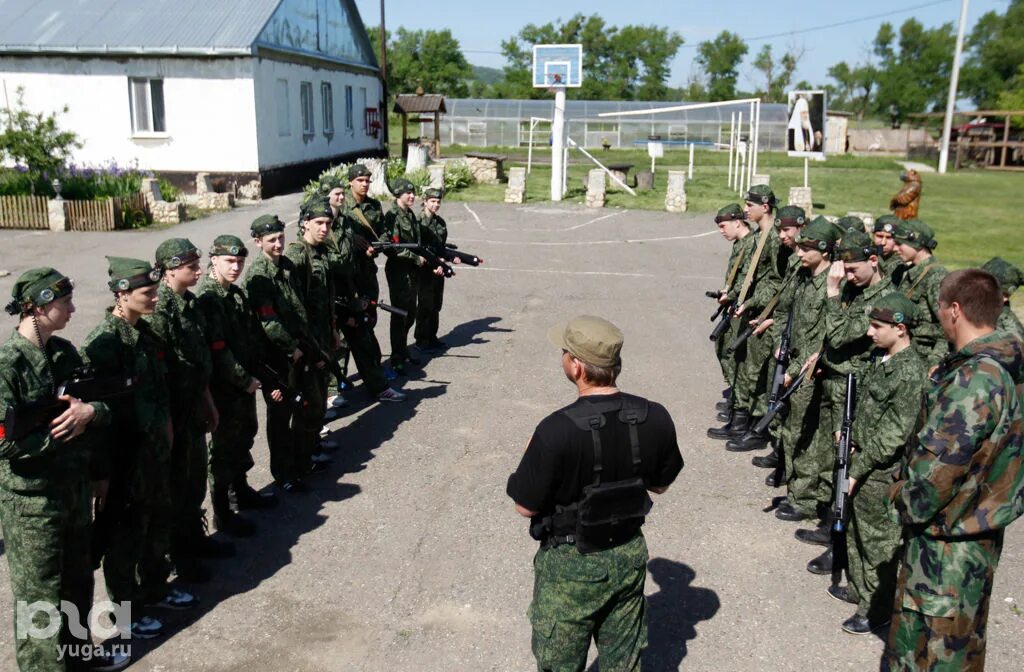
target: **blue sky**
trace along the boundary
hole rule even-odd
[[[862,62],[870,53],[871,43],[880,23],[887,20],[897,26],[912,16],[929,26],[958,22],[961,0],[859,0],[855,2],[837,2],[833,0],[740,0],[668,1],[578,0],[437,0],[429,4],[420,0],[385,0],[387,28],[430,29],[450,29],[461,45],[470,63],[494,67],[504,66],[499,44],[528,23],[542,24],[579,13],[601,15],[608,24],[620,26],[630,24],[666,26],[681,33],[685,41],[674,62],[669,85],[682,86],[691,74],[696,45],[727,29],[747,38],[782,33],[895,12],[889,16],[867,19],[843,26],[751,42],[748,61],[767,40],[783,51],[789,43],[806,49],[795,80],[805,79],[816,85],[828,83],[827,69],[837,61]],[[972,0],[969,7],[968,30],[984,12],[994,10],[1004,14],[1009,0]],[[355,0],[366,26],[379,25],[380,0]],[[753,88],[753,69],[745,63],[741,68],[740,85],[744,88]]]

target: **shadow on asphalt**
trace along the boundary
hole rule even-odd
[[[689,565],[663,558],[655,558],[649,562],[648,569],[659,590],[648,598],[648,645],[642,669],[646,672],[676,671],[687,654],[687,642],[697,637],[696,627],[698,623],[712,619],[720,607],[719,597],[712,589],[693,586],[697,574]]]
[[[472,344],[480,344],[490,342],[485,338],[481,337],[481,334],[492,333],[512,333],[514,329],[494,327],[493,325],[501,321],[501,317],[492,316],[475,319],[452,328],[442,339],[447,343],[449,351],[452,349]]]

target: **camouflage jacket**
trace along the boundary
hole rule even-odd
[[[744,272],[757,241],[758,237],[753,233],[748,234],[732,243],[730,255],[723,284],[723,288],[727,290],[727,298],[734,302],[737,300],[743,282]],[[738,270],[734,275],[732,285],[726,286],[730,273],[738,261],[739,265]]]
[[[923,427],[911,445],[909,457],[900,481],[894,484],[889,494],[898,515],[906,525],[915,526],[926,535],[938,537],[963,537],[1002,529],[1024,512],[1024,349],[1020,340],[997,331],[972,342],[943,362],[932,378],[936,383],[928,391],[922,413]]]
[[[895,251],[887,257],[880,257],[879,262],[879,268],[881,273],[885,278],[889,279],[895,288],[898,288],[905,268],[901,258]]]
[[[263,329],[273,346],[290,359],[298,345],[298,338],[303,333],[307,318],[305,309],[297,291],[294,264],[286,257],[282,255],[276,264],[265,254],[261,252],[252,259],[245,276],[245,290],[251,306],[262,324]]]
[[[300,239],[289,244],[284,255],[292,262],[294,269],[292,276],[299,297],[305,307],[306,315],[306,330],[326,351],[333,347],[335,326],[334,309],[334,269],[330,250],[326,244],[313,246]]]
[[[384,231],[384,214],[381,202],[368,196],[358,205],[354,196],[350,190],[347,194],[342,214],[349,218],[363,230],[363,234],[370,240],[380,239]],[[366,230],[367,223],[373,230]]]
[[[395,204],[393,208],[384,217],[384,233],[382,237],[399,243],[422,243],[420,220],[413,211],[404,209]],[[386,266],[414,270],[418,265],[419,256],[414,250],[401,249],[387,251],[388,260]]]
[[[825,314],[827,269],[814,276],[806,269],[801,269],[796,277],[791,283],[787,294],[794,307],[792,312],[793,326],[790,353],[790,361],[786,373],[795,378],[808,358],[821,349],[825,338]],[[780,323],[779,331],[780,335],[785,328],[785,323],[788,319],[787,314],[779,312],[785,308],[788,314],[789,306],[784,307],[781,301],[775,313]]]
[[[208,386],[212,376],[213,364],[206,333],[205,318],[196,306],[196,296],[188,289],[180,296],[161,282],[158,292],[158,302],[154,313],[142,318],[152,329],[155,334],[166,346],[167,385],[175,411],[193,407],[201,398],[202,390]]]
[[[211,383],[212,389],[227,388],[246,389],[251,381],[255,365],[263,360],[265,340],[260,323],[253,310],[244,291],[232,283],[226,289],[214,278],[207,274],[202,278],[197,289],[197,307],[204,316],[207,326],[206,333],[213,361],[213,377]]]
[[[948,345],[938,319],[938,303],[939,287],[948,272],[933,256],[921,263],[908,266],[898,288],[917,305],[919,322],[913,333],[913,344],[928,366],[935,366],[949,351]]]
[[[96,427],[109,423],[110,413],[106,403],[92,402],[96,415],[84,434],[68,442],[60,442],[52,439],[47,422],[16,442],[6,437],[0,423],[0,489],[12,492],[43,492],[52,484],[71,482],[88,476],[96,434]],[[69,379],[74,371],[83,365],[83,360],[71,342],[52,335],[46,343],[45,352],[14,330],[11,336],[0,348],[0,421],[5,417],[8,409],[43,398],[54,398],[55,386]]]
[[[355,244],[355,235],[366,236],[365,228],[345,217],[342,222],[342,226],[335,232],[330,241],[331,264],[334,286],[335,296],[338,301],[354,301],[362,297],[372,298],[370,288],[364,282],[364,278],[377,274],[375,260],[367,255]],[[372,271],[367,270],[372,266]]]
[[[424,246],[439,256],[443,254],[447,240],[447,226],[445,220],[438,214],[430,215],[424,212],[420,218],[420,234],[421,240]]]
[[[892,287],[888,279],[884,278],[880,282],[868,287],[861,288],[850,282],[845,283],[838,297],[828,299],[825,304],[825,339],[826,349],[823,356],[823,364],[833,372],[844,375],[848,373],[858,374],[866,368],[875,346],[867,333],[870,323],[868,312],[872,303],[880,297],[891,291]]]
[[[891,483],[894,470],[900,463],[919,417],[926,383],[925,365],[912,347],[908,347],[884,361],[880,350],[877,357],[858,378],[856,414],[853,429],[853,441],[857,448],[850,458],[849,476],[860,482],[866,478]]]
[[[779,290],[785,277],[792,250],[781,243],[777,227],[771,226],[766,233],[756,231],[758,239],[763,235],[768,236],[754,275],[753,283],[746,299],[747,309],[755,314],[766,306]],[[753,239],[751,250],[737,280],[740,288],[754,258],[758,241]]]
[[[1024,340],[1024,326],[1014,312],[1009,304],[1006,304],[1000,314],[997,321],[997,329],[1016,335],[1020,339]]]

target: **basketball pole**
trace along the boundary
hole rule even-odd
[[[555,102],[552,129],[552,161],[551,200],[557,202],[563,200],[565,136],[564,128],[566,97],[565,87],[557,87],[555,91]]]

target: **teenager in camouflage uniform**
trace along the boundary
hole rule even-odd
[[[219,418],[209,387],[213,366],[204,317],[197,307],[195,295],[189,290],[198,283],[202,273],[200,265],[201,252],[188,239],[172,238],[160,243],[155,254],[155,265],[163,271],[155,313],[143,318],[166,347],[167,385],[169,393],[174,442],[172,448],[171,475],[174,509],[171,543],[171,551],[179,576],[192,581],[204,581],[210,572],[197,559],[202,557],[225,558],[234,554],[233,545],[207,537],[205,512],[202,507],[206,497],[209,459],[205,436],[207,432],[215,431]]]
[[[870,323],[868,334],[877,350],[868,368],[858,375],[856,418],[853,427],[854,450],[849,463],[850,520],[847,532],[848,586],[829,586],[828,591],[833,598],[857,604],[856,613],[842,623],[842,629],[852,634],[866,634],[888,623],[891,616],[902,528],[890,515],[886,495],[905,453],[905,448],[917,422],[926,382],[925,366],[911,345],[911,332],[916,316],[916,306],[899,292],[891,292],[874,301],[869,313]]]
[[[1003,298],[1003,308],[997,321],[996,328],[1015,335],[1024,341],[1024,326],[1014,312],[1010,304],[1010,298],[1019,286],[1024,283],[1024,273],[1019,268],[1000,258],[996,257],[983,264],[982,269],[992,274],[999,282]]]
[[[110,599],[115,602],[151,603],[173,609],[189,608],[197,602],[194,596],[168,586],[170,541],[173,513],[170,477],[173,433],[169,409],[170,403],[166,380],[166,347],[141,316],[153,314],[158,302],[158,285],[162,272],[145,261],[109,256],[109,287],[116,301],[99,325],[87,336],[82,350],[87,363],[100,376],[125,376],[134,380],[132,395],[109,400],[113,420],[105,438],[109,449],[102,454],[108,460],[110,480],[108,495],[98,504],[94,529],[94,563],[102,560],[105,582]],[[147,638],[159,635],[163,624],[148,615],[140,618],[136,607],[130,627],[133,637]]]
[[[1024,359],[1021,341],[994,327],[1003,303],[997,280],[977,268],[952,272],[942,281],[939,294],[939,320],[954,352],[935,372],[923,406],[923,427],[913,442],[901,480],[891,486],[889,498],[904,528],[905,547],[892,624],[882,662],[882,670],[982,670],[984,666],[987,615],[1005,527],[1024,513]]]
[[[943,336],[938,317],[938,292],[940,284],[948,272],[935,258],[931,252],[938,246],[930,227],[920,220],[913,219],[899,222],[895,227],[893,233],[899,255],[906,266],[897,287],[918,306],[919,322],[914,335],[914,346],[929,368],[933,369],[948,352],[948,345]]]
[[[384,212],[380,202],[369,195],[371,172],[364,164],[352,164],[348,171],[349,191],[345,201],[344,213],[355,228],[357,237],[371,242],[379,240],[384,233]],[[380,290],[377,276],[378,268],[372,257],[358,257],[357,271],[355,275],[358,290],[361,296],[373,302],[379,301]],[[371,327],[366,334],[367,340],[374,348],[368,355],[380,362],[382,358],[381,349],[374,331]],[[394,373],[384,370],[389,379],[394,378]],[[372,322],[376,323],[376,312],[374,308]]]
[[[439,326],[439,317],[443,301],[445,277],[430,271],[423,271],[420,276],[414,334],[415,342],[418,348],[425,351],[438,351],[447,345],[437,337]],[[424,191],[423,213],[420,219],[421,238],[424,246],[437,256],[443,258],[448,235],[446,222],[438,213],[443,195],[442,190],[432,188]],[[456,257],[451,263],[462,263]]]
[[[243,289],[233,283],[241,277],[248,251],[241,239],[231,234],[216,237],[209,253],[211,265],[197,287],[196,306],[204,317],[213,363],[213,371],[210,389],[221,419],[209,442],[209,481],[215,526],[231,536],[244,537],[256,533],[255,524],[232,511],[230,504],[232,489],[239,509],[270,508],[278,503],[272,493],[260,494],[248,484],[246,474],[254,465],[251,451],[258,428],[255,392],[262,386],[252,373],[265,358],[262,329]],[[283,403],[282,390],[270,388],[273,403]],[[288,373],[283,370],[278,372],[283,378]]]
[[[73,344],[53,334],[65,328],[74,312],[72,280],[50,267],[26,270],[15,282],[6,311],[20,322],[0,349],[0,517],[14,603],[19,604],[43,603],[59,610],[62,600],[73,604],[79,613],[75,626],[85,625],[93,595],[93,569],[90,561],[92,478],[99,496],[109,484],[93,458],[93,431],[83,437],[86,429],[109,423],[109,410],[105,403],[66,397],[67,408],[17,439],[2,422],[9,410],[41,399],[53,399],[59,385],[84,364]],[[58,654],[58,645],[91,645],[91,641],[74,639],[66,621],[49,638],[18,631],[19,619],[15,619],[15,654],[20,671],[63,671],[71,661]],[[42,630],[50,620],[40,610],[33,615],[32,627]],[[103,669],[119,669],[129,662],[125,658],[117,668],[110,659],[101,661]]]
[[[718,299],[720,304],[736,298],[741,280],[740,272],[744,262],[756,242],[756,237],[750,235],[750,228],[741,205],[733,203],[722,208],[716,213],[715,222],[721,236],[732,244],[724,283]],[[723,415],[722,420],[727,421],[732,405],[731,390],[734,384],[737,365],[745,356],[745,345],[733,355],[727,355],[725,351],[728,344],[737,334],[736,328],[738,321],[729,319],[729,325],[716,342],[715,347],[729,395],[720,405]]]
[[[251,224],[250,231],[260,251],[251,262],[245,276],[245,289],[251,306],[259,319],[270,345],[266,351],[267,365],[286,376],[289,384],[294,390],[298,377],[296,369],[305,364],[300,362],[299,337],[305,332],[306,312],[296,288],[295,268],[293,263],[283,255],[285,244],[285,224],[275,214],[258,216]],[[298,413],[291,404],[279,403],[271,397],[272,391],[264,387],[263,392],[267,413],[266,431],[270,458],[270,470],[276,484],[286,493],[304,493],[310,491],[299,474],[294,452],[293,431],[299,424]]]
[[[879,266],[883,276],[890,280],[894,287],[898,287],[905,268],[901,256],[897,253],[896,244],[893,233],[897,226],[901,223],[900,219],[891,214],[883,214],[876,219],[873,226],[873,243],[880,248]]]

